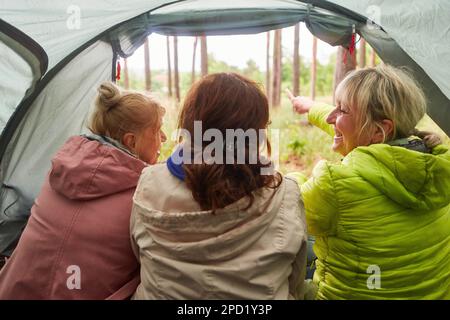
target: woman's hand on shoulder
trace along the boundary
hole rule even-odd
[[[442,143],[440,136],[432,132],[427,131],[423,131],[416,129],[414,129],[412,133],[413,135],[417,136],[422,139],[426,146],[427,147],[431,149]]]
[[[432,134],[424,136],[423,140],[426,146],[431,149],[442,143],[442,141],[440,137],[438,135],[434,134]]]

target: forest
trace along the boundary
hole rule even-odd
[[[321,63],[317,58],[317,44],[319,40],[313,36],[311,59],[305,59],[302,55],[302,49],[300,45],[300,23],[294,29],[293,45],[294,53],[282,47],[282,29],[266,32],[266,67],[263,71],[252,58],[248,60],[245,67],[238,67],[216,58],[207,48],[208,40],[206,36],[194,38],[193,45],[192,68],[190,72],[181,72],[178,67],[178,36],[166,37],[167,68],[150,70],[150,40],[144,42],[144,72],[129,71],[127,59],[121,60],[121,71],[117,83],[125,89],[146,91],[158,97],[163,103],[167,111],[164,121],[164,129],[169,139],[163,146],[160,161],[164,161],[170,154],[176,144],[175,138],[170,139],[176,128],[178,112],[184,96],[194,82],[204,75],[219,72],[236,72],[247,76],[260,84],[268,97],[271,108],[271,130],[276,129],[275,141],[270,141],[276,149],[276,164],[283,173],[300,170],[309,176],[315,164],[322,159],[338,161],[342,158],[330,149],[332,139],[325,133],[309,124],[305,116],[294,114],[284,89],[289,89],[296,95],[308,96],[315,100],[332,104],[335,88],[348,72],[354,69],[369,66],[375,66],[381,62],[375,51],[360,38],[349,44],[348,48],[339,47],[331,54],[327,63]],[[450,145],[450,140],[445,134],[427,115],[417,127],[437,132],[445,143]],[[197,54],[200,58],[200,63],[196,66]]]

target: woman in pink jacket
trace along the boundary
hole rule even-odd
[[[96,109],[91,119],[90,128],[93,134],[71,137],[52,159],[52,167],[32,208],[30,218],[16,249],[0,273],[0,299],[126,299],[133,294],[139,282],[139,264],[131,249],[129,226],[132,198],[140,173],[146,165],[156,163],[161,145],[166,139],[161,127],[164,109],[150,97],[139,93],[122,91],[112,83],[102,83],[96,101]]]

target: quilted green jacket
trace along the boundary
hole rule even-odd
[[[339,165],[322,161],[316,166],[312,176],[301,188],[306,211],[308,232],[316,237],[314,250],[318,258],[316,262],[317,267],[313,281],[318,286],[317,299],[450,299],[450,150],[442,145],[435,147],[431,154],[414,151],[401,147],[384,144],[374,144],[367,147],[358,147],[346,156]],[[334,135],[332,127],[325,123],[325,118],[331,110],[329,106],[314,106],[309,113],[309,122]]]

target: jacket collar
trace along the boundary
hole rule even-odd
[[[132,153],[122,144],[116,140],[106,136],[93,134],[94,133],[89,133],[91,134],[82,134],[81,137],[83,137],[87,139],[92,141],[96,141],[104,145],[108,145],[116,148],[134,157],[136,157],[136,155]]]
[[[421,139],[409,137],[410,138],[402,138],[394,140],[387,142],[388,145],[402,147],[407,149],[424,153],[431,153],[431,151],[425,144]]]

